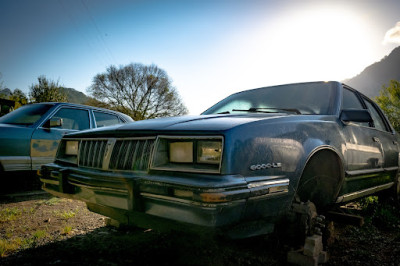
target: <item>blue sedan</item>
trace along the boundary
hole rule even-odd
[[[272,232],[276,223],[298,204],[304,202],[312,202],[319,211],[382,191],[397,197],[399,193],[399,137],[377,105],[361,93],[339,82],[312,82],[268,87],[244,91],[231,95],[213,106],[200,115],[155,119],[107,128],[71,134],[62,139],[55,162],[42,167],[40,173],[44,190],[58,196],[85,201],[89,209],[121,222],[147,228],[155,228],[208,230],[236,237],[244,237]]]
[[[134,121],[130,117],[121,113],[105,109],[82,105],[67,103],[61,103],[51,102],[26,105],[0,118],[0,172],[35,170],[39,169],[42,164],[53,162],[57,151],[58,145],[63,135],[87,129],[124,123]]]

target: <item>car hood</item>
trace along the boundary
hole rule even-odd
[[[4,138],[8,139],[15,138],[30,138],[31,135],[33,131],[33,128],[29,127],[0,123],[0,138],[4,139]]]
[[[207,131],[218,132],[225,131],[238,126],[262,120],[266,120],[277,119],[277,118],[291,116],[283,113],[265,114],[259,114],[255,114],[225,115],[210,115],[188,116],[184,116],[152,119],[134,122],[122,125],[113,126],[84,131],[68,135],[71,136],[104,135],[117,133],[126,134],[133,131],[138,132],[157,132],[198,131],[196,132]]]

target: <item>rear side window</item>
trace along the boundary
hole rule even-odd
[[[112,114],[100,112],[93,111],[95,118],[97,127],[101,127],[113,125],[117,124],[122,123],[118,116]]]
[[[364,101],[368,108],[372,117],[374,123],[374,127],[379,130],[386,131],[387,131],[387,129],[384,118],[381,116],[379,112],[373,104],[368,100],[364,98]]]
[[[61,118],[63,121],[63,125],[59,128],[66,129],[81,130],[88,129],[90,128],[89,115],[87,110],[78,109],[66,108],[62,108],[52,117],[55,118]]]

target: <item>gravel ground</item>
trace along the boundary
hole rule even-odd
[[[56,198],[44,193],[35,195],[7,197],[0,197],[0,265],[120,265],[132,264],[139,265],[286,265],[286,254],[290,249],[283,240],[275,236],[253,238],[237,241],[222,239],[211,239],[207,237],[176,232],[162,233],[150,229],[126,228],[118,229],[106,226],[106,217],[88,211],[84,203],[77,201]],[[400,211],[391,205],[382,208],[375,203],[367,207],[363,214],[368,213],[364,227],[359,227],[336,223],[330,223],[332,235],[325,247],[331,257],[326,265],[400,265]]]

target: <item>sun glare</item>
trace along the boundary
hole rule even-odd
[[[256,65],[264,73],[272,73],[273,84],[290,79],[294,82],[314,80],[341,80],[353,76],[369,63],[367,55],[370,51],[368,29],[361,17],[343,8],[317,7],[312,9],[291,11],[286,14],[279,14],[272,23],[270,17],[264,27],[255,29],[247,42],[247,54],[241,58],[249,65]]]

